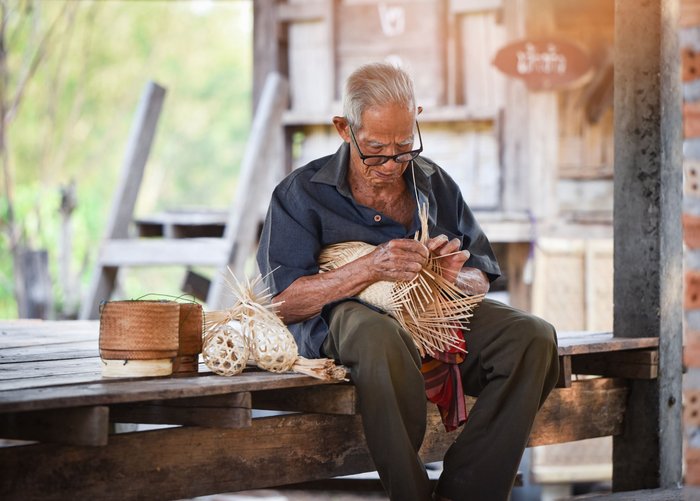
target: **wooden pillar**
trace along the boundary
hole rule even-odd
[[[660,344],[659,376],[657,380],[633,382],[624,422],[624,433],[614,439],[613,464],[613,490],[628,490],[675,486],[681,483],[682,449],[681,414],[682,292],[682,252],[681,213],[682,188],[681,141],[681,96],[677,30],[678,0],[616,0],[614,108],[615,112],[614,279],[614,331],[617,336],[628,337],[658,336]]]
[[[253,62],[253,110],[257,108],[268,74],[272,72],[281,72],[286,75],[286,68],[282,68],[280,62],[280,45],[277,15],[277,0],[254,0],[253,5],[253,49],[254,53]]]

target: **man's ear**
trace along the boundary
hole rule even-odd
[[[338,116],[334,116],[332,121],[337,131],[340,136],[346,143],[350,143],[351,139],[349,131],[348,122],[346,118]]]

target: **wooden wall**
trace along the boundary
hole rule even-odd
[[[420,118],[425,156],[437,162],[453,176],[493,242],[505,244],[510,291],[518,290],[514,303],[529,308],[529,291],[522,275],[528,255],[522,248],[541,237],[611,238],[612,204],[612,87],[611,56],[613,32],[612,2],[601,0],[577,3],[554,0],[399,0],[389,3],[372,0],[264,0],[256,3],[256,41],[255,68],[280,71],[290,79],[290,105],[284,119],[288,145],[285,161],[287,171],[334,152],[341,142],[331,124],[331,116],[341,114],[342,86],[348,74],[361,64],[374,61],[390,61],[404,66],[415,79],[417,99],[424,111]],[[592,56],[593,70],[572,87],[553,91],[529,91],[523,82],[504,75],[492,64],[496,52],[507,43],[524,38],[548,37],[574,41]],[[265,38],[274,33],[278,42],[271,47]]]

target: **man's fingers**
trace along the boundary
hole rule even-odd
[[[432,252],[436,252],[450,240],[446,235],[442,234],[438,236],[430,239],[429,238],[427,245],[428,249]]]

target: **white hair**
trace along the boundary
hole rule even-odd
[[[360,67],[353,72],[346,81],[343,105],[343,110],[345,117],[354,128],[359,129],[362,125],[361,121],[362,113],[370,107],[391,104],[397,104],[404,107],[415,114],[415,100],[413,82],[409,75],[403,70],[395,66],[385,63],[371,63]]]

